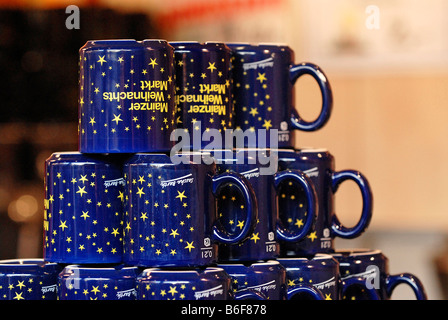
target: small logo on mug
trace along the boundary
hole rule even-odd
[[[318,167],[316,167],[306,170],[302,171],[308,176],[311,177],[315,176],[316,178],[319,174],[319,172]]]
[[[259,177],[260,174],[259,169],[260,168],[256,168],[245,172],[240,173],[247,179],[249,179],[253,177]]]
[[[286,131],[288,130],[288,126],[287,122],[284,121],[280,123],[280,128],[282,131]]]
[[[335,277],[333,277],[325,281],[318,283],[314,284],[314,288],[315,287],[318,289],[322,290],[326,288],[329,288],[336,285],[336,281]]]
[[[264,291],[275,290],[277,286],[276,287],[276,282],[277,281],[274,280],[261,284],[245,288],[245,289],[249,289],[254,290],[260,292]]]
[[[160,184],[162,188],[168,187],[169,186],[182,185],[186,183],[193,183],[194,177],[193,179],[193,174],[189,174],[184,176],[168,180],[161,181]]]
[[[204,238],[204,246],[209,247],[211,245],[211,241],[210,238]]]
[[[267,67],[273,67],[274,63],[274,59],[271,57],[263,60],[248,63],[244,63],[243,66],[244,71],[246,71],[250,69],[254,69],[261,68],[263,69]]]
[[[268,239],[269,241],[273,241],[275,238],[274,232],[269,232],[268,235]]]
[[[115,186],[115,187],[119,185],[125,186],[126,184],[124,179],[122,178],[117,179],[104,181],[104,186],[107,188],[111,186]]]
[[[204,297],[207,298],[210,296],[214,297],[218,295],[222,295],[224,291],[222,285],[220,285],[213,288],[201,291],[197,291],[194,295],[196,299],[197,300]]]
[[[120,298],[126,297],[137,296],[137,291],[133,288],[131,289],[126,290],[122,291],[119,291],[116,293],[117,299],[122,299]]]
[[[48,292],[56,292],[57,288],[57,286],[55,283],[54,285],[44,286],[41,288],[42,293],[44,294]]]

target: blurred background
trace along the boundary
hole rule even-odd
[[[368,229],[361,237],[351,240],[336,240],[336,248],[364,247],[382,250],[389,259],[390,273],[410,272],[421,278],[430,299],[448,299],[448,293],[448,206],[445,201],[448,195],[448,124],[448,2],[444,0],[248,0],[88,0],[84,1],[34,0],[0,0],[0,209],[0,259],[42,257],[43,181],[44,162],[53,152],[77,150],[78,50],[87,40],[121,38],[238,42],[276,42],[288,44],[295,52],[296,62],[309,61],[320,65],[330,80],[334,96],[334,107],[331,119],[325,127],[316,132],[296,132],[297,147],[327,148],[336,158],[336,170],[353,169],[361,171],[369,179],[374,195],[373,219]],[[361,212],[360,194],[354,183],[346,182],[336,193],[336,215],[348,226],[355,224]],[[295,85],[297,110],[305,119],[312,119],[318,114],[321,102],[318,87],[310,77],[304,76]],[[66,22],[72,12],[65,13],[68,5],[76,5],[80,11],[79,29],[67,28]],[[413,299],[413,294],[409,288],[400,285],[394,293],[393,299]]]

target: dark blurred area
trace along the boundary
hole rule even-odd
[[[78,50],[89,40],[115,38],[145,39],[157,37],[157,32],[147,14],[120,12],[110,9],[97,7],[85,8],[80,7],[80,29],[67,29],[66,24],[67,15],[64,8],[47,10],[39,9],[0,9],[0,96],[1,100],[0,117],[0,259],[42,257],[42,230],[44,187],[43,182],[45,161],[53,152],[77,150],[78,94]]]

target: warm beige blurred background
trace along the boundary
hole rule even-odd
[[[43,161],[53,152],[76,148],[77,94],[77,50],[88,40],[102,38],[121,38],[242,42],[280,42],[289,44],[296,52],[296,62],[311,61],[321,66],[330,80],[334,96],[334,107],[331,119],[323,129],[309,133],[297,132],[297,147],[327,148],[336,158],[336,170],[355,169],[367,175],[374,194],[374,215],[369,229],[357,240],[336,240],[337,247],[366,247],[380,249],[390,258],[390,273],[412,272],[423,281],[430,299],[447,299],[446,289],[445,245],[448,229],[448,206],[445,201],[448,195],[448,169],[445,163],[448,156],[448,2],[444,0],[373,0],[184,0],[18,1],[2,0],[0,11],[0,70],[7,76],[1,80],[0,139],[0,258],[41,256],[42,177]],[[357,221],[361,207],[359,192],[351,182],[341,185],[336,198],[336,212],[342,222],[352,225]],[[307,76],[296,84],[297,107],[302,116],[312,119],[319,110],[320,99],[317,85]],[[81,22],[79,31],[65,28],[65,8],[71,4],[79,6]],[[413,299],[409,288],[399,287],[394,295],[394,299]]]

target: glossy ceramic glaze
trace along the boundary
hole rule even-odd
[[[288,290],[289,291],[293,289],[297,286],[307,287],[320,293],[325,300],[339,300],[341,296],[341,291],[339,269],[339,263],[330,255],[319,254],[314,257],[309,259],[304,257],[292,258],[280,258],[276,260],[286,269]],[[296,299],[315,298],[319,295],[313,296],[310,294],[301,292],[297,294],[289,294],[288,298],[292,300]]]
[[[310,181],[302,172],[294,170],[281,172],[277,172],[277,156],[268,150],[254,149],[237,149],[233,150],[216,150],[211,153],[216,160],[218,172],[224,172],[231,171],[239,173],[247,178],[254,190],[258,205],[258,222],[250,238],[244,242],[236,245],[230,244],[220,244],[219,249],[219,261],[252,261],[274,259],[278,254],[278,238],[283,240],[296,242],[305,237],[311,229],[314,220],[316,199],[315,191]],[[278,201],[282,201],[278,196],[278,186],[283,183],[300,185],[304,190],[297,199],[296,207],[307,202],[310,214],[295,225],[285,228],[278,219]],[[234,232],[240,229],[241,222],[235,215],[243,204],[231,187],[230,194],[223,198],[219,199],[219,208],[230,206],[231,210],[224,210],[223,215],[227,213],[234,214],[226,220],[230,223],[225,227]]]
[[[108,267],[96,266],[91,267],[78,265],[67,265],[58,276],[58,292],[59,300],[136,300],[136,278],[140,272],[138,268],[134,267],[124,267],[120,265]]]
[[[368,180],[358,171],[353,170],[335,171],[335,159],[326,149],[309,149],[293,150],[278,150],[279,162],[279,170],[286,170],[295,169],[303,171],[311,180],[317,193],[318,207],[317,217],[313,231],[299,242],[280,243],[281,256],[310,255],[317,253],[329,253],[334,251],[334,237],[350,239],[360,236],[368,226],[372,218],[373,197]],[[334,210],[335,195],[340,184],[346,180],[354,181],[360,189],[362,200],[362,210],[359,221],[352,227],[348,228],[341,224]],[[285,224],[292,220],[300,219],[307,214],[308,209],[304,206],[298,209],[291,200],[301,190],[285,186],[280,192],[286,199],[279,204],[279,211],[280,217]]]
[[[171,131],[176,127],[175,118],[175,90],[173,56],[174,50],[165,40],[148,40],[140,41],[124,39],[125,40],[103,40],[89,41],[80,49],[79,74],[79,144],[81,152],[90,153],[126,153],[168,151],[172,147],[172,143],[169,138]]]
[[[332,93],[330,84],[325,74],[318,66],[311,63],[305,63],[295,64],[293,50],[285,44],[267,44],[227,43],[232,51],[232,73],[234,88],[235,127],[243,130],[254,129],[278,130],[278,148],[295,147],[293,130],[315,131],[325,125],[330,116],[332,108]],[[311,75],[319,85],[322,96],[322,109],[316,120],[308,122],[301,118],[295,108],[295,94],[294,85],[298,78],[306,74]],[[265,146],[275,148],[271,145],[268,139]],[[252,147],[257,147],[258,145],[246,145]]]
[[[285,267],[287,275],[288,295],[288,300],[302,300],[306,299],[319,300],[341,300],[346,298],[346,292],[353,289],[356,289],[365,293],[372,300],[377,300],[380,298],[374,288],[367,289],[365,279],[358,277],[354,277],[350,279],[342,280],[340,275],[339,262],[329,254],[317,254],[309,258],[304,257],[290,258],[279,258],[277,261]]]
[[[130,264],[149,267],[160,266],[204,266],[216,261],[217,243],[238,243],[245,240],[251,233],[257,217],[256,200],[250,185],[244,177],[234,173],[225,173],[217,175],[216,166],[211,157],[199,154],[188,155],[187,163],[174,164],[169,156],[162,154],[136,154],[124,164],[124,177],[126,181],[124,238],[125,242],[125,261]],[[246,222],[237,233],[230,233],[222,225],[228,224],[225,217],[218,217],[216,198],[228,195],[224,188],[230,184],[237,187],[237,193],[243,200],[244,209],[235,213],[239,220]],[[199,155],[199,159],[194,158]]]
[[[57,300],[57,281],[58,273],[63,269],[58,264],[45,262],[43,259],[37,258],[35,259],[13,259],[0,261],[0,300]]]
[[[118,263],[122,261],[123,242],[123,218],[124,182],[120,161],[115,162],[114,157],[99,155],[88,155],[75,152],[53,153],[46,161],[45,183],[44,240],[44,257],[46,261],[64,263],[64,264],[73,263],[88,264],[93,263]]]
[[[224,43],[216,42],[199,43],[194,41],[188,42],[169,42],[175,48],[176,92],[176,100],[178,127],[187,131],[190,135],[190,148],[195,150],[204,149],[210,142],[210,129],[215,129],[218,133],[222,133],[229,128],[233,128],[233,119],[232,90],[230,72],[230,50]],[[195,137],[199,142],[194,143]],[[204,133],[204,139],[201,138]]]
[[[212,267],[198,269],[166,269],[152,268],[146,269],[141,273],[137,279],[137,286],[138,300],[228,300],[233,298],[231,287],[231,278],[222,268]]]
[[[417,300],[427,300],[427,296],[423,285],[418,277],[410,273],[390,274],[389,269],[389,259],[383,254],[381,250],[367,249],[338,249],[332,256],[339,261],[342,279],[345,280],[355,277],[361,277],[365,279],[377,290],[379,295],[383,300],[387,300],[391,299],[393,292],[398,285],[404,284],[410,287],[413,291]],[[353,290],[346,293],[352,299],[370,299],[362,292]]]
[[[248,264],[236,263],[221,263],[216,266],[224,269],[229,274],[232,279],[232,287],[236,299],[240,300],[285,300],[287,292],[286,289],[286,270],[277,260],[265,261]]]

